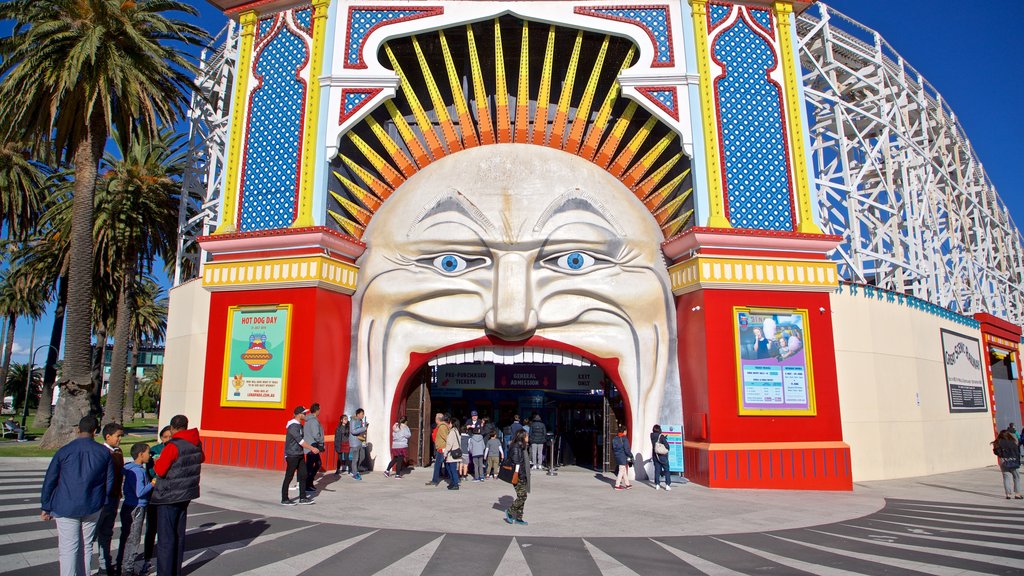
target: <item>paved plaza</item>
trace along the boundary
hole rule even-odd
[[[363,481],[323,476],[315,506],[284,507],[279,504],[281,473],[204,465],[202,484],[203,496],[190,507],[185,572],[196,575],[297,575],[301,574],[404,575],[587,575],[644,576],[690,574],[1021,574],[1024,561],[1024,502],[1003,500],[999,474],[994,467],[912,479],[857,484],[853,493],[710,490],[694,484],[678,484],[667,494],[637,481],[631,491],[613,492],[610,477],[575,468],[561,469],[556,477],[537,471],[525,513],[530,526],[509,526],[502,521],[504,508],[511,502],[511,487],[501,482],[465,483],[459,492],[424,485],[431,471],[421,468],[401,479],[386,479],[379,473],[365,473]],[[0,460],[0,574],[57,574],[55,529],[38,518],[39,489],[48,459]]]

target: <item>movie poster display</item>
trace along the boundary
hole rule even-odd
[[[983,369],[980,343],[978,339],[947,330],[940,329],[950,413],[987,412],[985,376]]]
[[[291,305],[274,306],[248,307],[233,306],[228,309],[228,322],[225,352],[225,375],[222,387],[221,407],[285,408],[285,396],[291,313]]]
[[[744,307],[734,307],[739,397],[739,413],[750,415],[814,415],[816,411],[809,340],[807,336],[808,318],[807,311],[799,309],[760,309]]]

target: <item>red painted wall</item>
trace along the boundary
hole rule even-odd
[[[829,295],[824,293],[782,292],[750,290],[716,290],[706,289],[677,297],[679,361],[682,387],[686,439],[690,441],[722,443],[805,442],[842,440],[842,436]],[[817,416],[740,416],[736,360],[737,354],[734,331],[733,306],[773,308],[799,308],[808,310],[810,344]]]
[[[201,428],[205,430],[263,434],[281,434],[282,441],[286,422],[291,419],[294,406],[301,404],[307,407],[315,401],[321,404],[320,419],[327,435],[331,435],[344,408],[345,390],[349,362],[351,327],[351,296],[320,288],[294,288],[286,289],[219,292],[212,293]],[[222,388],[228,307],[239,305],[266,305],[293,304],[286,389],[286,407],[281,409],[220,407]]]

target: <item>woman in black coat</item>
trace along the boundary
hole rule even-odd
[[[671,476],[668,464],[668,455],[669,445],[665,436],[662,432],[660,425],[654,424],[651,435],[652,451],[652,460],[654,467],[654,476],[653,481],[655,489],[663,488],[667,491],[671,491]],[[658,454],[658,446],[663,446],[664,454]],[[659,485],[659,479],[664,476],[664,482]]]
[[[527,430],[523,429],[516,433],[509,446],[509,460],[514,468],[512,483],[515,489],[516,499],[506,511],[505,521],[510,524],[525,525],[529,524],[523,518],[524,507],[529,487],[530,464],[529,459],[529,434]]]
[[[351,472],[351,467],[347,461],[349,456],[349,452],[347,446],[347,440],[350,434],[349,416],[343,414],[340,418],[335,431],[334,447],[337,454],[337,464],[335,476],[340,476],[343,466],[346,468],[345,472]]]

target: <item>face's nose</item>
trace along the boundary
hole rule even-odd
[[[496,261],[494,284],[491,309],[485,315],[485,324],[488,332],[507,340],[521,340],[530,336],[537,326],[537,314],[534,308],[531,280],[529,270],[529,261],[523,254],[510,253],[499,256]]]

